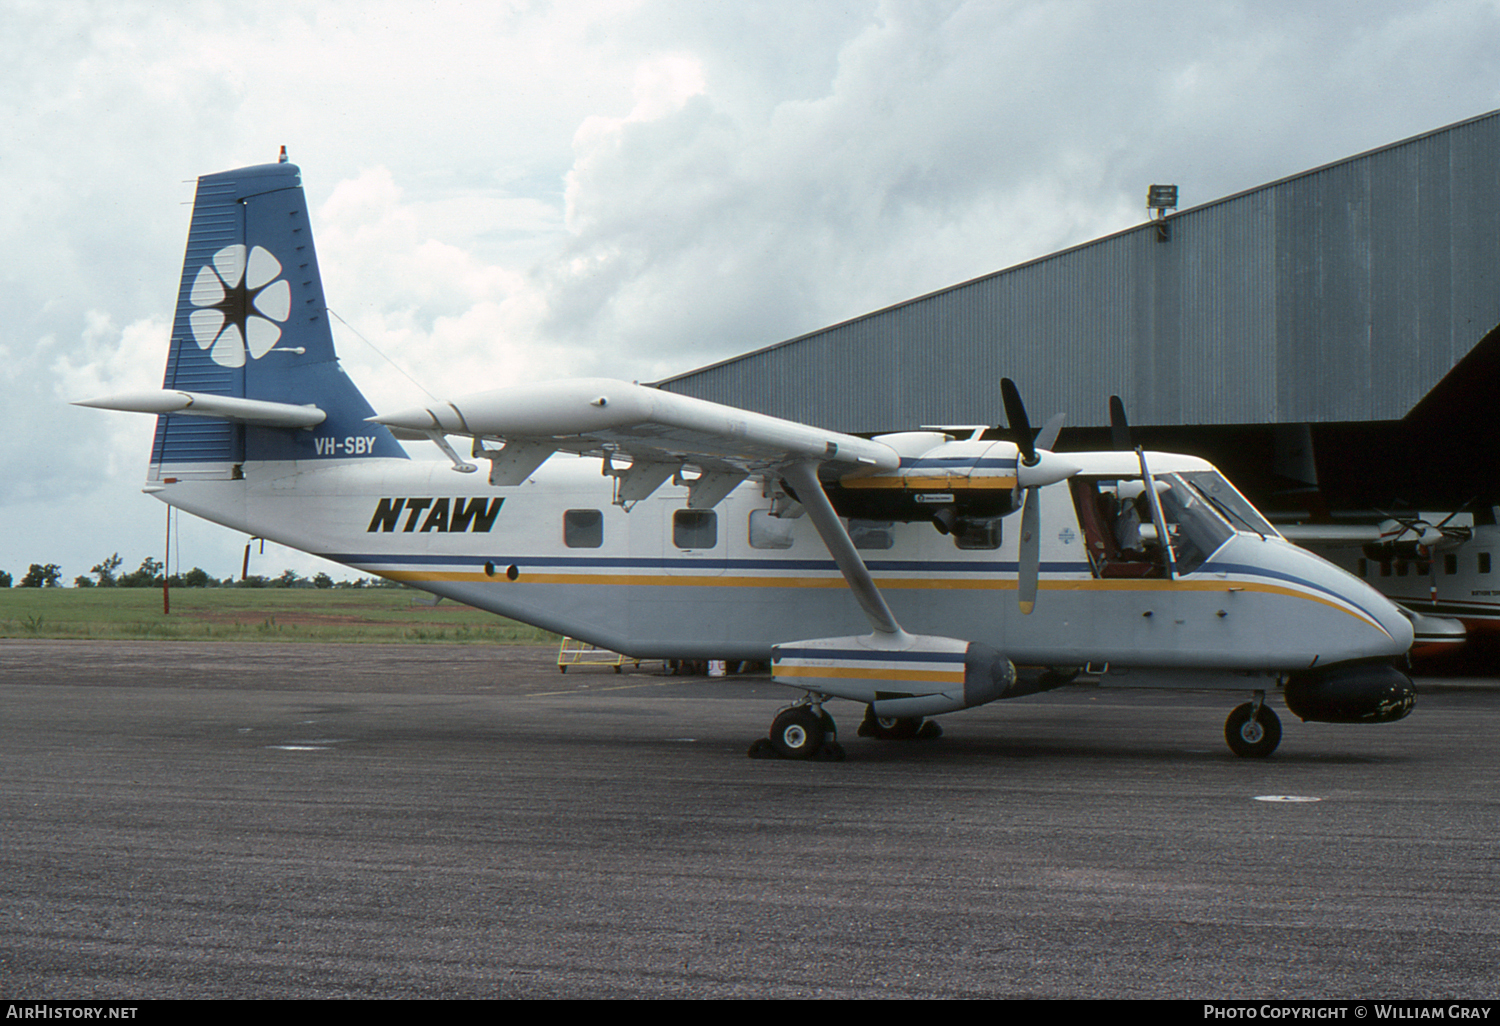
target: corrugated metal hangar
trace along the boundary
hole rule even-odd
[[[1380,445],[1382,429],[1398,447],[1410,447],[1415,408],[1437,387],[1464,393],[1465,365],[1493,365],[1490,384],[1500,387],[1500,362],[1485,359],[1481,344],[1500,320],[1500,121],[1497,111],[1293,176],[664,381],[662,388],[848,432],[903,430],[923,424],[983,424],[1001,420],[1000,377],[1016,379],[1037,422],[1061,409],[1071,427],[1063,442],[1108,444],[1085,429],[1108,425],[1107,396],[1119,394],[1147,444],[1166,442],[1229,464],[1222,449],[1257,452],[1256,468],[1237,467],[1237,476],[1266,477],[1259,495],[1327,477],[1334,449]],[[1450,423],[1465,424],[1452,404],[1430,401],[1420,435],[1442,441]],[[1193,427],[1214,444],[1184,445],[1184,437],[1151,436],[1151,428]],[[1345,501],[1391,501],[1404,482],[1393,479],[1378,495],[1342,496]],[[1489,460],[1489,477],[1500,461],[1499,437],[1488,440],[1492,451],[1463,457]],[[1320,425],[1351,427],[1356,437],[1321,430]],[[1411,472],[1431,477],[1430,461]]]

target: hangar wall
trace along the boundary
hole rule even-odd
[[[1400,419],[1500,321],[1500,110],[1169,216],[1170,240],[1161,241],[1152,222],[658,383],[665,389],[849,432],[899,430],[922,424],[993,424],[1002,420],[998,381],[1015,378],[1036,418],[1062,409],[1075,427],[1108,424],[1106,397],[1119,393],[1136,425],[1314,423]]]

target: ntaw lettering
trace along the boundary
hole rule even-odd
[[[401,497],[380,499],[366,532],[393,532],[399,529],[405,533],[435,531],[448,533],[459,532],[486,533],[490,531],[503,502],[503,498],[462,498]]]

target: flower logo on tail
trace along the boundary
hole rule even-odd
[[[188,318],[195,342],[219,365],[233,368],[245,366],[247,351],[251,359],[258,359],[274,348],[282,333],[278,324],[287,320],[291,306],[290,285],[279,277],[283,267],[269,251],[257,245],[246,255],[246,246],[237,244],[220,249],[197,273],[189,297],[195,309]]]

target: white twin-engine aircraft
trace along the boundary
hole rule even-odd
[[[840,697],[868,707],[860,735],[887,739],[940,733],[923,718],[1055,687],[1079,667],[1109,668],[1105,681],[1250,692],[1225,725],[1229,747],[1242,756],[1268,756],[1282,731],[1265,697],[1280,684],[1287,707],[1304,719],[1365,724],[1403,718],[1415,702],[1411,681],[1396,665],[1414,639],[1410,621],[1375,589],[1285,540],[1209,463],[1188,456],[1134,451],[1052,454],[1060,417],[1034,440],[1013,385],[1001,387],[1015,442],[991,440],[983,429],[922,430],[865,439],[618,381],[590,379],[508,388],[378,417],[337,364],[298,168],[283,161],[200,178],[163,391],[97,398],[82,405],[158,415],[146,491],[172,506],[254,535],[638,658],[770,661],[775,681],[801,692],[750,754],[842,758],[825,702]],[[447,460],[412,461],[396,436],[433,440]],[[472,439],[467,460],[448,440]]]

